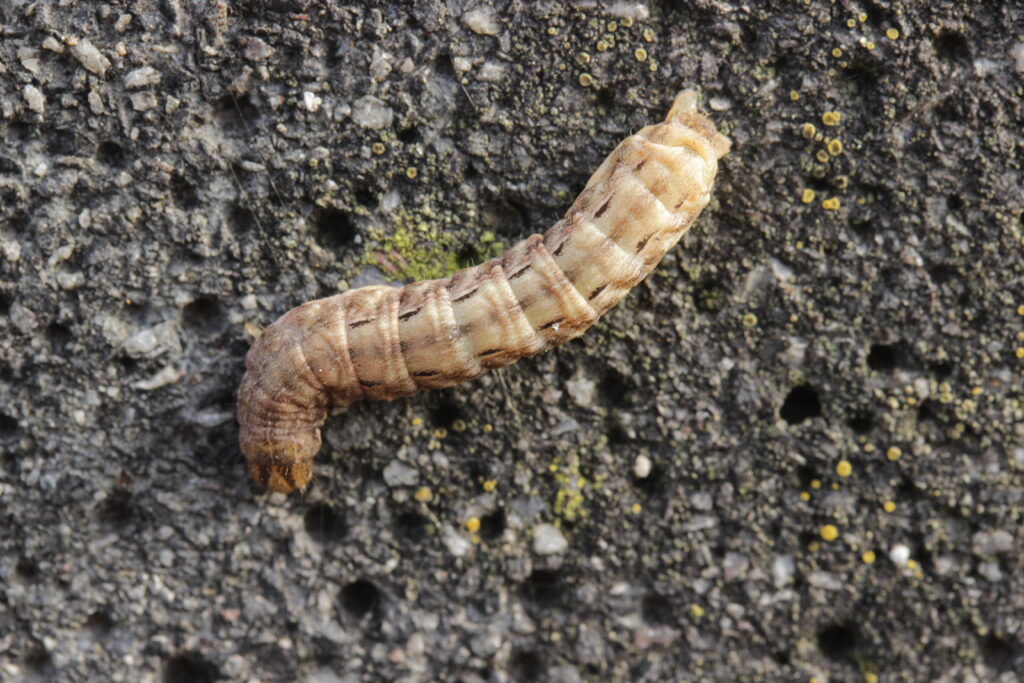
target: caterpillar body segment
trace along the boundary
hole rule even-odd
[[[640,282],[689,228],[709,201],[719,159],[727,153],[731,142],[697,111],[694,91],[681,92],[664,122],[646,127],[622,142],[597,169],[564,218],[542,235],[533,235],[507,250],[504,255],[441,279],[414,283],[401,288],[365,287],[297,306],[268,327],[246,355],[246,370],[238,395],[240,442],[252,479],[268,489],[286,493],[305,486],[312,476],[314,457],[321,445],[320,430],[330,406],[346,406],[361,400],[393,400],[428,389],[449,387],[578,337]]]

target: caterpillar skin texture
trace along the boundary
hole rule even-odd
[[[680,92],[664,122],[646,127],[619,144],[595,172],[564,218],[542,235],[533,235],[508,250],[503,256],[439,280],[417,282],[401,288],[377,286],[361,288],[298,306],[267,327],[248,353],[238,397],[239,440],[252,478],[262,486],[284,494],[305,486],[312,477],[314,456],[322,446],[320,432],[330,406],[347,406],[359,400],[392,400],[426,390],[453,386],[578,337],[640,282],[690,227],[709,200],[719,158],[728,152],[731,142],[697,111],[695,91]]]

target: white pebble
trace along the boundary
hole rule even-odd
[[[176,383],[183,378],[184,372],[172,365],[168,365],[148,379],[140,380],[132,384],[132,388],[148,391],[154,390],[168,385]]]
[[[906,566],[911,554],[910,548],[904,544],[896,544],[889,550],[889,559],[895,564],[901,567]]]
[[[110,65],[109,60],[87,39],[82,39],[71,47],[71,52],[82,65],[86,69],[91,72],[102,77]]]
[[[637,479],[643,479],[649,476],[652,470],[652,462],[646,455],[638,455],[634,461],[633,470],[634,474]]]
[[[535,527],[533,531],[533,551],[539,555],[549,555],[563,553],[568,547],[568,542],[559,529],[550,524],[545,523]]]
[[[158,103],[156,96],[152,92],[147,91],[143,92],[135,93],[130,96],[133,108],[137,111],[146,111],[157,107]]]
[[[90,109],[93,113],[98,115],[103,114],[105,110],[102,98],[96,91],[89,91],[87,98]]]
[[[393,118],[393,112],[388,105],[376,97],[368,95],[355,101],[352,105],[351,118],[356,124],[365,128],[375,129],[386,128],[391,125]]]
[[[462,17],[462,21],[469,29],[478,34],[492,36],[498,34],[499,28],[492,8],[485,7],[481,7],[466,12]]]
[[[321,107],[323,100],[315,94],[309,91],[305,91],[303,94],[303,105],[306,110],[310,112],[317,112]]]
[[[35,86],[27,83],[23,88],[23,94],[27,107],[41,116],[45,110],[45,98],[42,92]]]
[[[416,484],[419,480],[419,473],[417,469],[398,460],[393,460],[383,469],[383,477],[387,485],[391,487],[410,486]]]
[[[773,581],[776,588],[781,588],[789,583],[795,571],[795,561],[793,555],[776,555],[773,559],[771,569]]]
[[[624,1],[617,1],[607,8],[607,14],[622,19],[631,19],[635,21],[642,21],[648,18],[650,14],[649,10],[644,3]]]
[[[143,66],[128,73],[125,78],[125,86],[130,89],[135,88],[139,88],[157,84],[161,81],[161,74],[155,68],[148,66]]]
[[[445,524],[442,529],[441,538],[442,542],[451,554],[456,557],[463,557],[468,553],[472,546],[470,542],[456,531],[451,525]]]

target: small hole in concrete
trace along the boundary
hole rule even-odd
[[[374,584],[367,580],[361,579],[345,585],[341,590],[340,595],[341,606],[348,612],[357,617],[363,617],[375,607],[380,598],[380,593]]]
[[[800,385],[792,389],[786,397],[779,414],[788,424],[798,424],[810,418],[817,417],[822,414],[821,403],[817,391],[809,385]]]

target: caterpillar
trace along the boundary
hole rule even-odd
[[[595,172],[564,217],[542,235],[532,235],[494,259],[442,279],[417,282],[403,287],[369,286],[305,303],[291,310],[267,327],[246,354],[246,369],[238,394],[239,439],[250,475],[260,486],[285,494],[304,487],[312,478],[314,458],[321,446],[320,432],[330,406],[344,407],[361,400],[392,400],[426,390],[453,386],[578,337],[638,284],[677,242],[709,201],[718,163],[732,144],[697,109],[697,93],[685,90],[677,96],[664,122],[645,127],[619,144]]]

